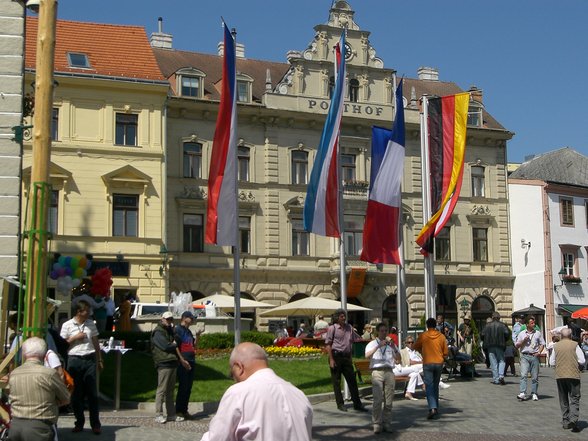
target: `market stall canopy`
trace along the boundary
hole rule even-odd
[[[582,304],[583,305],[577,304],[562,304],[560,303],[557,308],[559,314],[563,316],[570,316],[577,311],[584,308],[588,307],[588,305]]]
[[[317,297],[308,297],[303,299],[288,303],[282,305],[267,311],[264,311],[259,315],[266,316],[280,317],[293,315],[300,316],[312,316],[320,314],[330,314],[341,308],[341,303],[338,301]],[[347,311],[371,311],[371,309],[347,303]]]
[[[205,304],[209,302],[213,304],[218,308],[224,311],[232,311],[234,308],[234,297],[228,295],[214,294],[194,301],[193,304]],[[274,305],[243,298],[240,299],[241,309],[269,308],[272,308]]]
[[[533,315],[534,316],[538,316],[543,315],[545,314],[545,310],[535,306],[532,303],[529,307],[515,311],[511,314],[511,317],[514,317],[522,315],[529,316]]]

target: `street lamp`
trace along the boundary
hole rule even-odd
[[[554,291],[556,292],[560,291],[559,290],[563,285],[564,276],[567,274],[564,268],[562,266],[560,270],[558,273],[560,284],[558,285],[554,284]]]
[[[471,304],[465,297],[459,302],[461,311],[464,315],[469,309]]]
[[[165,244],[162,244],[160,248],[159,254],[160,254],[162,260],[162,264],[159,268],[159,273],[160,277],[163,277],[166,273],[168,269],[169,259],[169,254]]]

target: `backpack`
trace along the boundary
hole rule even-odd
[[[62,337],[60,335],[56,330],[52,328],[48,328],[48,332],[53,339],[56,347],[56,351],[62,360],[66,362],[67,360],[69,347],[69,343]],[[65,367],[65,362],[64,365]]]

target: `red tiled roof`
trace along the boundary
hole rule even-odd
[[[56,32],[55,65],[55,72],[79,74],[101,75],[124,78],[161,81],[165,81],[153,54],[144,28],[139,26],[117,25],[58,20]],[[37,17],[26,17],[26,40],[25,67],[31,69],[35,69],[37,31],[38,21]],[[83,53],[87,55],[91,68],[82,69],[69,67],[67,52]]]
[[[195,68],[205,73],[204,83],[205,97],[214,100],[220,100],[219,90],[215,87],[222,78],[223,58],[216,55],[185,51],[154,48],[154,54],[164,75],[169,78],[171,86],[175,90],[174,75],[181,68]],[[253,77],[252,96],[254,102],[260,102],[262,96],[265,92],[266,73],[269,68],[273,89],[286,73],[290,66],[289,64],[269,61],[238,58],[236,68],[238,72]]]

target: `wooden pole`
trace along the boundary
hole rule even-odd
[[[27,257],[24,332],[25,337],[42,336],[46,327],[46,308],[47,254],[47,222],[49,191],[49,172],[51,137],[51,123],[54,81],[53,77],[56,30],[57,4],[56,0],[40,0],[36,56],[35,99],[35,106],[33,122],[32,166],[31,170],[30,207],[29,219],[31,227],[28,233],[29,244]]]

